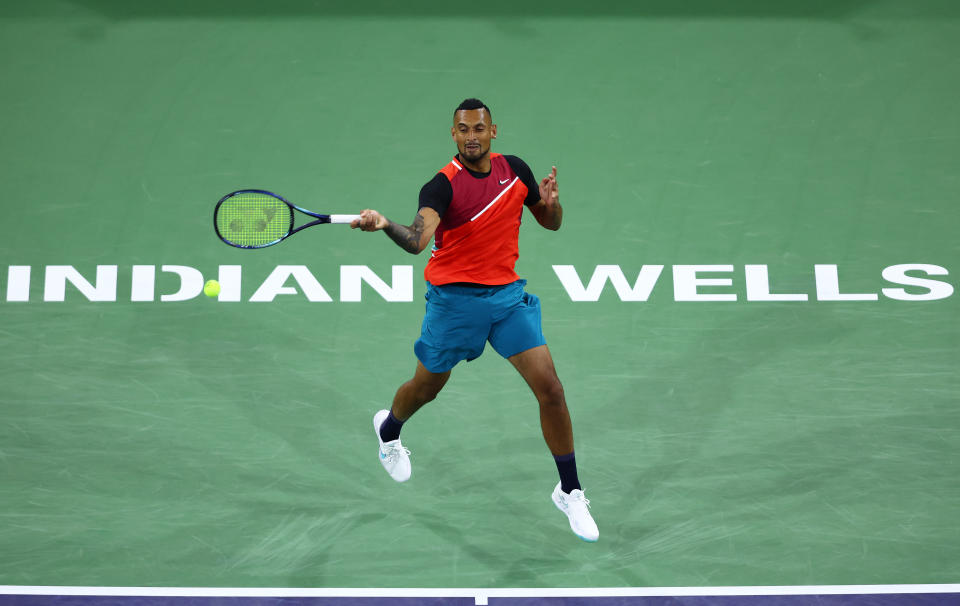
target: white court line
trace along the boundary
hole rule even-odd
[[[0,586],[0,595],[35,595],[173,597],[391,597],[395,598],[414,597],[474,597],[476,605],[487,605],[489,598],[524,597],[599,597],[740,596],[918,594],[960,593],[960,584],[902,584],[897,585],[768,586],[615,588],[244,588],[170,587],[16,586]]]

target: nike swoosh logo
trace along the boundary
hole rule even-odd
[[[509,178],[504,180],[499,181],[499,184],[502,185],[508,183],[510,179]]]

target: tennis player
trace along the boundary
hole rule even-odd
[[[364,210],[350,226],[365,231],[383,231],[404,250],[417,255],[434,239],[434,246],[425,271],[427,304],[421,335],[413,346],[418,362],[413,378],[398,388],[390,410],[381,410],[373,416],[381,463],[393,479],[403,483],[411,476],[410,452],[400,443],[401,426],[423,405],[435,399],[459,361],[480,357],[487,341],[520,372],[538,400],[543,435],[556,463],[560,479],[551,496],[557,507],[566,514],[573,532],[585,541],[597,541],[599,534],[577,475],[572,427],[563,389],[541,330],[540,299],[524,290],[526,282],[515,273],[521,217],[525,205],[541,226],[556,231],[563,222],[555,167],[538,184],[530,168],[519,157],[491,153],[491,141],[497,137],[497,126],[492,122],[490,109],[478,99],[467,99],[455,109],[451,133],[459,153],[421,188],[418,211],[411,226],[401,226],[374,210]]]

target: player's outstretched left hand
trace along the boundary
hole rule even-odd
[[[376,231],[384,229],[389,225],[389,221],[381,214],[377,210],[365,209],[360,214],[359,218],[349,223],[352,229],[360,228],[363,231]]]

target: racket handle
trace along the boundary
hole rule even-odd
[[[335,214],[330,215],[330,224],[348,224],[360,217],[360,215],[353,215]]]

